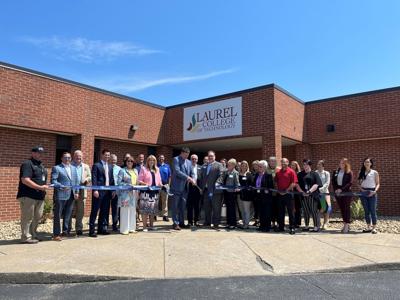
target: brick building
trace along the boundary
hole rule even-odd
[[[349,158],[354,170],[357,174],[363,158],[369,156],[375,158],[377,169],[380,173],[382,183],[379,195],[379,213],[385,215],[400,215],[400,203],[396,188],[399,181],[396,175],[396,158],[400,153],[400,87],[319,100],[305,103],[278,86],[272,84],[173,106],[165,107],[46,74],[5,63],[0,63],[0,208],[0,222],[19,218],[19,205],[15,198],[18,182],[19,166],[24,159],[29,158],[32,146],[42,144],[46,150],[43,161],[49,169],[58,161],[62,152],[80,149],[84,152],[84,160],[91,165],[97,158],[102,148],[108,148],[121,159],[125,153],[164,154],[169,160],[181,146],[186,145],[201,156],[210,148],[217,152],[217,159],[222,157],[252,160],[272,156],[301,160],[306,157],[313,160],[326,159],[328,171],[335,169],[343,156]],[[231,101],[239,98],[241,114],[236,114],[234,122],[241,123],[239,134],[231,133],[214,138],[211,130],[206,137],[185,139],[188,130],[184,112],[197,107],[201,112],[208,107]],[[213,123],[212,127],[216,130],[224,125]],[[219,114],[228,113],[228,108],[221,108]],[[132,131],[132,125],[136,125],[138,129]]]

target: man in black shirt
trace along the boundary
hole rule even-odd
[[[19,184],[17,198],[19,200],[21,209],[21,242],[23,243],[34,244],[38,242],[37,235],[37,229],[39,222],[42,217],[44,205],[44,199],[46,194],[45,190],[49,188],[47,184],[47,171],[40,160],[41,155],[44,150],[42,146],[37,146],[32,149],[32,155],[31,159],[24,161],[20,168]]]

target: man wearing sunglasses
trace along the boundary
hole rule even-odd
[[[51,183],[54,184],[54,212],[53,235],[53,241],[61,241],[63,237],[71,236],[70,220],[72,213],[74,200],[79,198],[79,189],[72,189],[71,186],[76,186],[80,185],[76,167],[71,164],[71,154],[68,152],[64,152],[61,157],[62,163],[53,167],[51,175]],[[63,215],[62,234],[61,231],[60,220]]]

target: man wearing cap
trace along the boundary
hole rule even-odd
[[[17,198],[20,203],[21,213],[21,242],[23,243],[34,244],[38,242],[37,232],[37,228],[43,214],[44,202],[46,191],[49,187],[46,183],[47,179],[47,171],[41,161],[41,156],[44,151],[43,147],[37,146],[32,149],[32,155],[30,159],[23,162],[20,168],[19,184],[18,189]]]

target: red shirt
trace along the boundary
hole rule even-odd
[[[277,184],[277,189],[280,190],[287,190],[292,183],[298,183],[297,174],[291,168],[287,167],[285,170],[281,169],[277,172],[276,173],[275,180]]]

